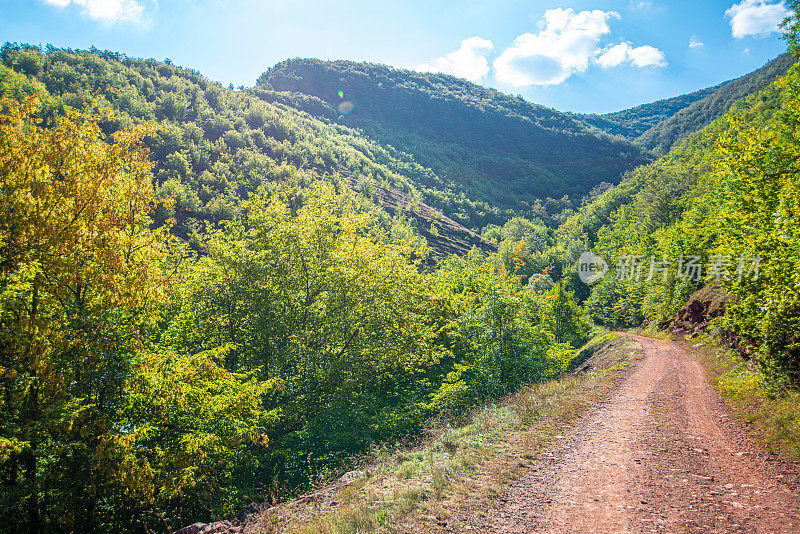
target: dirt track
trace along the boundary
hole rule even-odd
[[[631,374],[603,404],[583,420],[544,460],[533,464],[507,494],[503,506],[489,510],[479,529],[484,532],[800,532],[800,499],[796,476],[760,450],[731,416],[710,385],[701,365],[675,344],[637,336],[630,336],[643,347],[645,357]]]

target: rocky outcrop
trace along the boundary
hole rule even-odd
[[[208,524],[202,523],[195,523],[185,527],[173,533],[174,534],[241,534],[243,530],[242,527],[234,524],[229,521],[220,521]]]
[[[687,333],[691,335],[706,330],[711,320],[724,315],[726,303],[730,297],[726,290],[717,284],[712,284],[695,291],[689,298],[687,302],[674,316],[660,324],[661,328],[670,330],[676,333]]]
[[[663,329],[671,331],[677,335],[682,335],[688,338],[692,338],[707,330],[711,321],[725,314],[726,306],[733,297],[722,287],[717,284],[711,284],[698,290],[691,295],[685,305],[672,317],[658,325]],[[751,340],[743,338],[738,332],[722,329],[718,333],[722,341],[730,347],[736,350],[743,359],[750,359],[755,349],[755,345]]]

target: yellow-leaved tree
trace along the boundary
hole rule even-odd
[[[24,100],[0,99],[0,476],[3,487],[0,516],[23,529],[35,532],[47,530],[54,525],[65,531],[91,531],[102,511],[97,508],[98,494],[107,484],[103,474],[121,472],[109,466],[99,467],[99,459],[126,461],[104,450],[112,435],[120,433],[116,420],[124,402],[123,387],[131,369],[129,362],[145,329],[155,320],[157,306],[169,285],[167,229],[153,229],[149,215],[155,204],[151,167],[141,141],[153,128],[142,125],[116,133],[111,140],[104,137],[99,125],[111,115],[89,106],[84,110],[67,109],[57,118],[44,122],[38,98]],[[129,466],[128,476],[136,478],[136,470]]]

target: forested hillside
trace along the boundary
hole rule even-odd
[[[152,60],[140,60],[109,52],[60,50],[51,47],[44,51],[32,46],[5,45],[0,53],[0,94],[15,97],[36,93],[42,97],[47,117],[55,116],[66,105],[79,108],[92,99],[116,112],[114,121],[102,124],[106,135],[136,123],[146,122],[159,124],[158,134],[146,138],[160,194],[175,198],[175,204],[156,213],[158,223],[174,217],[179,222],[174,231],[200,249],[204,227],[241,216],[241,202],[260,187],[273,188],[276,184],[288,182],[300,188],[320,179],[336,182],[343,181],[361,192],[379,208],[384,198],[394,199],[383,216],[388,227],[394,219],[408,218],[428,240],[437,259],[454,252],[465,254],[475,245],[488,251],[494,249],[473,233],[424,205],[427,198],[438,198],[447,187],[433,172],[416,164],[410,156],[382,146],[347,127],[317,119],[302,111],[316,112],[325,105],[311,97],[296,97],[291,100],[299,109],[287,106],[285,96],[260,94],[264,99],[210,82],[199,73]],[[462,197],[461,208],[469,212],[481,209]]]
[[[718,284],[730,295],[718,324],[719,333],[738,348],[741,354],[756,361],[775,388],[796,387],[800,380],[800,358],[797,351],[800,314],[798,275],[798,167],[798,111],[800,107],[800,71],[795,65],[784,78],[737,103],[731,111],[671,150],[668,155],[631,173],[620,185],[604,193],[557,230],[561,247],[577,251],[586,245],[618,269],[593,288],[586,307],[596,322],[617,327],[663,323],[683,305],[691,293],[707,284]]]
[[[358,127],[371,138],[413,154],[416,160],[444,179],[456,201],[446,195],[429,202],[468,227],[479,228],[489,223],[501,224],[513,215],[533,216],[535,203],[544,204],[548,197],[558,199],[567,194],[579,199],[601,182],[616,182],[624,172],[648,160],[648,156],[635,146],[621,139],[592,132],[570,116],[451,76],[411,72],[378,65],[341,61],[327,62],[303,59],[283,61],[262,75],[257,88],[315,96],[340,112],[340,123]],[[458,205],[458,199],[463,197],[476,201],[482,210],[470,212]],[[453,212],[446,211],[450,205],[458,208]]]
[[[631,141],[635,141],[649,129],[668,119],[683,109],[704,98],[714,93],[721,86],[714,86],[683,95],[666,99],[603,115],[576,115],[576,117],[597,128],[610,134],[624,137]]]
[[[599,116],[595,115],[587,115],[581,116],[587,123],[613,135],[620,135],[648,149],[653,150],[659,155],[665,154],[670,148],[722,115],[739,99],[764,89],[778,77],[784,75],[795,62],[797,57],[788,52],[774,59],[756,71],[714,87],[621,111]]]
[[[85,52],[6,45],[2,51],[0,118],[0,259],[0,531],[170,532],[198,520],[235,516],[252,503],[275,502],[308,489],[375,444],[417,435],[427,420],[440,414],[458,414],[480,402],[562,373],[591,330],[585,312],[547,273],[550,232],[542,224],[519,218],[493,228],[491,245],[422,203],[409,175],[425,171],[405,155],[384,148],[347,127],[323,122],[281,103],[281,96],[226,90],[195,73],[162,63],[94,51]],[[432,263],[422,235],[441,245],[438,265]]]

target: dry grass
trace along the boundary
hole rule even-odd
[[[498,498],[503,492],[564,428],[611,390],[634,353],[624,338],[606,335],[596,339],[597,346],[588,349],[597,352],[597,361],[602,363],[589,372],[568,374],[559,379],[527,387],[497,403],[477,408],[457,428],[445,424],[429,430],[426,442],[411,450],[375,449],[365,474],[349,485],[320,492],[317,498],[278,506],[265,513],[255,532],[284,532],[298,534],[351,534],[371,532],[437,532],[463,526],[465,509],[474,505],[485,510],[488,503]]]

